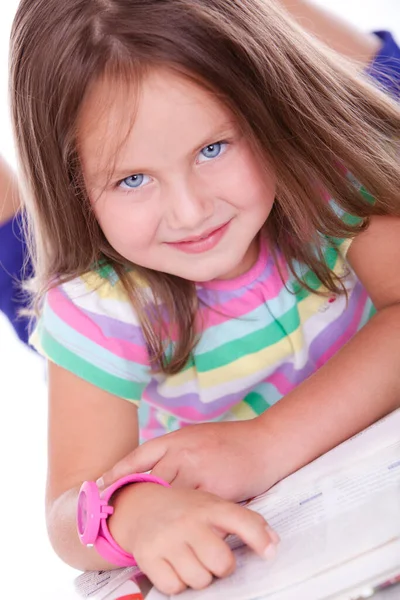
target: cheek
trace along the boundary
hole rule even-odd
[[[276,178],[274,173],[265,171],[250,152],[246,152],[234,165],[231,165],[229,171],[230,175],[226,174],[225,179],[227,187],[225,188],[228,192],[232,202],[239,208],[246,209],[259,209],[260,212],[268,214],[274,201],[276,193]]]
[[[122,254],[127,250],[132,251],[146,249],[155,237],[158,226],[157,214],[148,207],[139,204],[135,205],[128,200],[124,199],[123,201],[101,201],[95,207],[95,213],[104,234],[112,246]]]

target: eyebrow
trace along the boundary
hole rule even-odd
[[[209,144],[215,143],[219,141],[223,141],[225,137],[232,136],[233,130],[237,128],[234,121],[230,120],[224,122],[217,128],[203,139],[203,141],[196,145],[194,149],[188,154],[194,154]],[[136,174],[147,173],[154,170],[153,169],[147,168],[133,169],[128,164],[127,167],[118,167],[118,169],[110,170],[107,177],[107,184],[112,181],[118,181],[122,180],[130,175]],[[88,176],[89,181],[92,181],[103,175],[103,172],[96,172]]]

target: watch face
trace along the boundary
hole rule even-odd
[[[102,516],[102,507],[103,503],[100,497],[99,491],[95,482],[87,481],[82,484],[80,492],[78,496],[76,520],[77,528],[81,542],[85,545],[93,545],[98,537]]]
[[[77,519],[79,535],[83,535],[86,529],[87,525],[87,507],[88,509],[87,502],[87,497],[86,492],[82,490],[79,495],[78,502]]]

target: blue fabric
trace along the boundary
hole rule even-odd
[[[29,331],[29,319],[19,317],[19,310],[27,305],[29,300],[27,294],[21,291],[20,283],[22,279],[31,277],[32,271],[32,266],[27,257],[26,247],[24,241],[24,237],[21,227],[21,216],[14,218],[0,227],[0,309],[8,318],[13,325],[16,332],[22,341],[27,343]],[[367,71],[372,76],[393,92],[400,96],[400,48],[389,31],[378,31],[374,33],[382,40],[382,46]],[[24,269],[24,261],[28,262]]]
[[[12,324],[18,336],[23,342],[27,343],[29,331],[29,318],[19,316],[20,309],[27,307],[29,300],[28,294],[21,289],[21,281],[32,276],[32,266],[29,260],[23,231],[21,215],[19,213],[16,217],[10,220],[0,227],[0,309],[8,318]]]
[[[381,39],[382,45],[371,64],[366,71],[389,90],[397,96],[400,96],[400,48],[389,31],[375,31],[375,35]]]

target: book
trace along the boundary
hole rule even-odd
[[[229,542],[235,553],[237,565],[235,572],[228,578],[217,580],[208,588],[201,591],[188,590],[179,595],[179,600],[215,600],[219,599],[246,600],[348,600],[385,581],[394,580],[400,573],[400,409],[391,414],[280,482],[267,492],[249,502],[248,507],[261,513],[282,538],[276,558],[268,562],[258,557],[237,538],[230,536]],[[154,589],[147,595],[147,600],[170,600]]]
[[[138,570],[132,567],[128,568],[120,569],[109,571],[89,571],[79,576],[75,581],[75,588],[78,598],[89,598],[93,600],[144,600],[141,591],[136,581]]]

